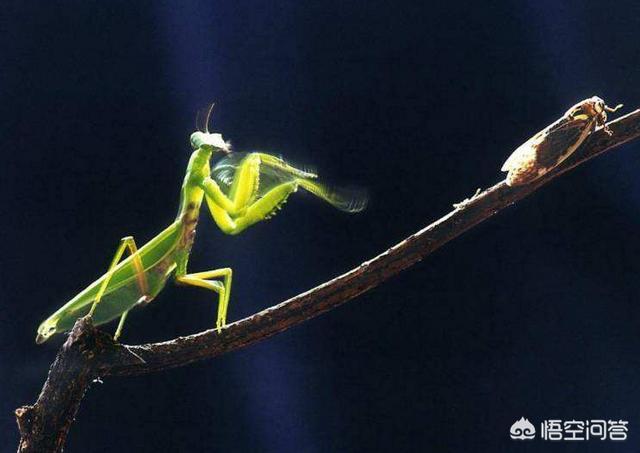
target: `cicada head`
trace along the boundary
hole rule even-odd
[[[587,120],[599,117],[604,114],[605,121],[606,119],[605,107],[606,107],[605,103],[601,98],[594,96],[578,103],[571,107],[565,114],[568,118],[580,120]]]
[[[598,126],[602,126],[606,123],[607,119],[606,106],[605,102],[600,97],[594,96],[586,100],[583,104],[583,109],[588,116],[595,119]]]
[[[610,130],[606,127],[607,117],[607,112],[614,112],[621,108],[622,104],[617,105],[615,108],[611,108],[606,105],[605,101],[597,96],[594,96],[575,105],[567,112],[572,118],[591,119],[595,120],[595,126],[604,127],[606,132],[610,134]]]

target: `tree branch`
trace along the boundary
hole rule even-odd
[[[457,205],[453,211],[379,255],[346,273],[295,297],[232,324],[218,334],[214,329],[160,343],[130,346],[113,343],[109,336],[96,330],[87,318],[80,319],[58,354],[37,402],[32,406],[23,406],[15,411],[21,435],[20,452],[38,452],[61,451],[69,429],[85,392],[93,380],[101,376],[122,376],[143,374],[186,365],[193,362],[209,358],[256,343],[338,306],[373,288],[424,258],[462,233],[533,192],[553,179],[608,150],[640,137],[640,109],[607,124],[614,134],[610,136],[600,129],[592,133],[575,154],[552,172],[526,186],[510,187],[503,181]]]

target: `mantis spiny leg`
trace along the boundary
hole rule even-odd
[[[128,249],[131,256],[137,283],[142,295],[141,299],[145,299],[149,298],[148,283],[142,262],[134,239],[131,235],[121,239],[118,247],[107,272],[105,275],[101,285],[91,308],[89,312],[89,316],[93,316],[96,308],[100,302],[115,272],[116,266],[120,261],[124,253],[125,249]],[[122,314],[116,331],[114,335],[114,340],[118,339],[120,335],[129,310]]]
[[[205,178],[201,183],[201,187],[214,202],[231,216],[237,216],[252,203],[260,185],[261,166],[267,166],[275,169],[287,177],[289,181],[299,179],[313,179],[318,176],[313,173],[296,168],[279,158],[268,154],[255,152],[247,155],[235,170],[228,196],[222,191],[216,181],[209,177]]]
[[[225,195],[217,183],[209,177],[204,179],[201,186],[209,198],[210,198],[219,206],[230,215],[236,215],[244,208],[257,189],[259,182],[259,176],[260,158],[252,154],[246,157],[240,166],[236,169],[232,186],[229,197]]]
[[[304,178],[315,179],[316,175],[293,167],[277,157],[262,153],[251,153],[245,158],[235,171],[228,198],[222,191],[216,182],[210,177],[205,178],[200,186],[206,194],[206,200],[214,220],[223,232],[230,234],[237,234],[253,224],[267,218],[276,211],[278,207],[284,203],[289,195],[297,190],[299,183]],[[265,165],[276,169],[291,180],[277,184],[259,199],[254,202],[260,183],[260,165]]]
[[[229,300],[232,281],[232,269],[227,268],[213,270],[176,276],[176,281],[183,284],[205,288],[218,293],[218,310],[216,324],[216,328],[219,332],[226,324],[226,319]],[[223,283],[216,280],[210,280],[219,277],[223,277]]]
[[[290,194],[296,191],[298,187],[298,181],[289,181],[291,182],[281,183],[273,188],[257,201],[246,208],[241,215],[233,217],[224,209],[217,204],[213,199],[206,197],[206,200],[213,218],[216,223],[224,233],[232,235],[238,234],[250,226],[262,220],[268,219],[286,200]]]

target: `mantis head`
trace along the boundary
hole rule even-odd
[[[221,134],[197,131],[191,134],[190,141],[191,145],[194,150],[200,149],[209,150],[214,152],[219,151],[226,153],[230,153],[230,144],[224,141]]]
[[[209,125],[211,114],[213,110],[214,104],[212,103],[205,109],[199,111],[196,117],[196,125],[197,131],[192,134],[190,138],[191,145],[194,150],[202,149],[214,152],[219,151],[226,153],[230,153],[230,144],[224,141],[220,133],[209,133]]]
[[[41,344],[48,340],[52,336],[57,332],[57,319],[50,317],[42,323],[39,327],[37,331],[38,333],[35,341],[37,344]]]

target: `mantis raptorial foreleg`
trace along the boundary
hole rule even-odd
[[[211,198],[205,197],[213,218],[216,223],[223,232],[232,235],[238,234],[250,226],[262,220],[266,219],[276,211],[278,207],[284,203],[290,194],[296,191],[298,187],[298,182],[294,181],[277,185],[257,201],[246,208],[240,216],[233,217],[225,210],[219,206]]]
[[[218,184],[209,177],[204,178],[201,186],[209,198],[230,215],[234,215],[239,214],[249,201],[252,196],[257,189],[259,182],[259,171],[261,162],[259,156],[252,154],[247,157],[236,171],[234,177],[234,181],[228,196],[224,194]]]
[[[219,301],[218,306],[218,311],[216,325],[218,332],[226,325],[226,318],[229,300],[232,281],[232,269],[228,268],[213,270],[176,276],[176,281],[183,284],[200,287],[211,290],[217,293]],[[209,280],[220,277],[224,277],[222,283],[216,280]]]
[[[213,179],[209,177],[205,178],[200,185],[210,199],[231,216],[236,216],[241,215],[243,210],[253,201],[253,197],[257,191],[260,184],[260,169],[261,165],[269,166],[277,169],[283,173],[289,175],[291,179],[300,178],[312,179],[317,177],[315,174],[295,168],[279,158],[263,153],[255,153],[248,154],[236,170],[234,176],[228,196],[224,193]]]
[[[224,194],[216,182],[210,177],[205,178],[200,185],[206,195],[206,200],[211,212],[212,216],[219,227],[227,234],[237,234],[253,224],[267,218],[286,200],[289,195],[297,190],[298,184],[295,178],[315,178],[314,174],[294,168],[276,157],[261,153],[252,153],[247,156],[236,170],[228,196]],[[254,202],[254,196],[258,189],[260,182],[260,165],[266,165],[274,167],[291,176],[292,181],[283,182],[276,185],[258,200]]]
[[[107,272],[105,275],[88,315],[93,317],[96,307],[100,302],[115,272],[116,266],[120,261],[126,248],[131,253],[137,283],[141,293],[141,299],[146,299],[150,297],[148,283],[144,269],[135,241],[132,236],[128,236],[121,239],[120,243],[118,247]],[[114,340],[118,340],[128,313],[128,310],[122,314],[116,331],[114,335]]]

